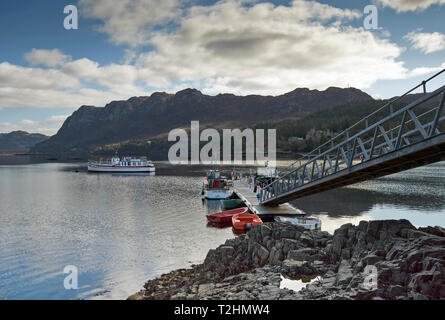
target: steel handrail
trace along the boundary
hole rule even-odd
[[[340,150],[344,145],[356,140],[365,133],[377,128],[386,122],[391,120],[405,113],[423,103],[435,97],[440,94],[445,94],[445,85],[428,94],[410,103],[406,106],[394,112],[394,111],[387,116],[371,125],[368,124],[367,127],[352,136],[348,136],[346,140],[341,141],[336,144],[331,146],[328,150],[321,152],[321,147],[329,143],[329,141],[316,149],[315,150],[319,151],[316,156],[307,160],[296,168],[294,167],[283,175],[280,174],[280,178],[277,180],[263,187],[265,190],[269,190],[274,185],[279,183],[284,180],[289,178],[293,173],[303,168],[305,168],[313,162],[312,166],[315,167],[315,163],[320,159],[330,155],[328,154],[334,150]],[[415,117],[418,119],[439,108],[441,106],[438,106]],[[417,129],[413,130],[398,137],[400,139],[405,138],[415,132],[419,131],[418,127]],[[356,153],[354,149],[354,155],[351,155],[351,161],[357,156],[364,155],[364,151]],[[386,134],[401,127],[399,125],[387,131],[385,129],[385,134]],[[424,125],[421,125],[423,129],[431,125],[432,127],[432,121]],[[374,147],[374,150],[380,148],[386,144],[384,143]],[[406,124],[413,122],[413,118],[403,123]],[[361,148],[367,149],[363,146],[371,140],[367,139]],[[428,81],[445,71],[445,69],[428,80]],[[383,109],[387,105],[372,113],[375,114]],[[439,113],[438,122],[442,121],[445,117],[440,117]],[[426,80],[419,85],[423,85],[425,89]],[[383,136],[382,132],[381,134],[375,137],[374,138]],[[338,158],[336,158],[336,167],[338,164]],[[391,142],[397,139],[391,138]],[[347,161],[341,161],[341,165]],[[313,173],[312,173],[310,182],[312,181]],[[324,176],[324,166],[322,174]],[[365,151],[373,151],[369,149]],[[338,138],[341,134],[335,137]],[[417,87],[411,90],[411,91],[416,89]],[[305,178],[303,178],[303,183]]]
[[[379,112],[388,107],[392,105],[420,87],[423,87],[425,94],[426,92],[426,84],[433,79],[445,72],[445,68],[432,76],[426,80],[425,80],[402,95],[391,100],[381,107],[357,122],[332,138],[315,149],[304,155],[290,165],[286,168],[280,171],[286,171],[291,168],[298,162],[316,152],[319,152],[320,149],[328,144],[332,143],[336,139],[346,134],[352,130],[355,127],[364,122],[366,123],[367,119],[375,115]]]

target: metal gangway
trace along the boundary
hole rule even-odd
[[[279,178],[260,189],[260,205],[275,206],[305,196],[331,189],[398,172],[438,161],[445,160],[445,110],[444,106],[445,84],[432,92],[427,92],[427,85],[434,79],[439,80],[438,76],[445,72],[445,68],[402,95],[390,101],[380,108],[362,119],[344,131],[301,158],[285,169],[280,171]],[[420,88],[422,92],[420,97],[411,103],[406,102],[406,96]],[[442,78],[441,84],[445,83]]]

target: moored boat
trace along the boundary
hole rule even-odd
[[[221,200],[221,204],[223,208],[224,209],[226,210],[238,208],[244,206],[244,204],[243,200],[239,199],[224,199],[226,200]]]
[[[132,157],[114,157],[110,160],[88,161],[88,172],[95,173],[150,173],[155,172],[155,167],[153,163],[145,157],[138,158]]]
[[[321,220],[318,219],[314,217],[292,217],[276,216],[273,220],[280,222],[287,222],[304,228],[310,230],[320,230],[321,228]]]
[[[205,198],[211,200],[229,199],[233,192],[232,188],[228,185],[227,180],[224,176],[222,176],[221,172],[216,170],[212,170],[207,172],[206,176],[206,180],[203,186],[202,193]]]
[[[237,214],[246,213],[247,213],[248,209],[249,208],[245,207],[243,208],[233,209],[231,210],[219,212],[217,213],[209,214],[206,216],[209,222],[216,223],[230,223],[232,220],[233,215]]]
[[[256,225],[262,224],[263,223],[259,216],[252,214],[244,213],[240,213],[242,214],[237,214],[232,217],[232,224],[234,229],[239,230],[247,230]]]

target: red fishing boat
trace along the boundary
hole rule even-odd
[[[210,214],[206,216],[209,222],[216,223],[228,223],[232,221],[232,217],[236,214],[247,213],[248,209],[247,207],[242,207],[244,208],[239,208],[221,212]]]
[[[256,225],[261,224],[263,223],[259,216],[253,214],[245,213],[239,213],[241,214],[237,214],[233,215],[232,220],[232,224],[235,230],[247,230]]]

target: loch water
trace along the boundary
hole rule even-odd
[[[36,161],[8,156],[0,158],[0,299],[123,299],[142,288],[144,281],[175,269],[201,263],[210,249],[215,248],[229,238],[235,237],[231,228],[218,229],[207,225],[205,214],[220,210],[218,202],[202,202],[201,190],[206,168],[198,166],[173,166],[165,162],[156,163],[157,171],[154,176],[136,175],[111,175],[87,174],[84,163],[61,163]],[[415,226],[434,225],[445,226],[445,163],[442,162],[293,201],[293,205],[303,212],[322,219],[322,229],[331,232],[344,223],[357,224],[360,220],[381,219],[409,219]],[[67,290],[64,286],[64,267],[74,265],[78,271],[78,290]]]

